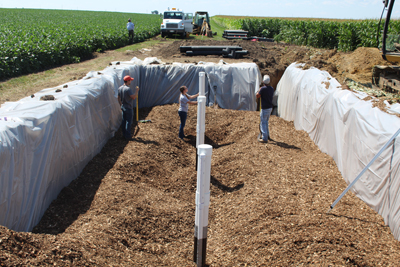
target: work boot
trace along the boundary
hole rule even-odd
[[[263,138],[258,138],[258,142],[263,143],[267,143],[269,142],[262,139]]]

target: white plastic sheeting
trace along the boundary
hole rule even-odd
[[[348,90],[342,90],[339,83],[326,72],[313,68],[306,70],[299,69],[299,64],[293,63],[286,70],[277,87],[276,94],[278,98],[278,115],[286,120],[293,121],[296,129],[306,131],[323,152],[333,157],[347,184],[351,183],[363,169],[400,127],[400,118],[372,107],[372,102],[362,100],[366,95],[352,92]],[[400,240],[400,139],[398,136],[394,141],[371,166],[367,172],[362,176],[352,189],[355,194],[382,216],[385,222],[390,228],[395,238]],[[395,105],[389,111],[396,112],[399,107]],[[327,208],[331,203],[327,203]]]
[[[118,128],[121,120],[121,114],[118,103],[114,96],[114,85],[104,79],[98,78],[68,84],[68,88],[61,88],[61,92],[55,93],[56,88],[48,89],[36,93],[34,98],[27,97],[17,102],[10,102],[3,104],[0,110],[0,169],[0,224],[19,231],[29,231],[38,223],[42,215],[52,201],[62,189],[78,176],[85,166],[101,149]],[[45,95],[54,95],[57,99],[53,101],[39,101],[40,97]]]
[[[244,110],[256,110],[256,101],[254,92],[259,86],[261,75],[257,65],[252,63],[229,64],[223,63],[180,64],[166,65],[153,57],[142,61],[135,58],[131,61],[116,63],[99,72],[95,71],[90,72],[81,80],[69,83],[67,89],[62,86],[43,90],[35,94],[35,98],[27,97],[17,102],[7,102],[0,107],[0,224],[17,231],[30,231],[39,221],[52,200],[56,198],[60,191],[79,175],[88,162],[100,151],[107,141],[117,131],[121,121],[121,112],[117,99],[117,89],[123,82],[123,77],[128,74],[135,78],[131,85],[132,87],[139,86],[139,108],[179,102],[179,86],[186,85],[189,89],[189,94],[197,94],[199,81],[198,74],[203,70],[206,74],[206,89],[207,103],[211,105],[217,102],[221,108]],[[56,99],[52,101],[39,101],[40,97],[45,95],[54,95]],[[56,89],[62,89],[57,94]]]
[[[207,99],[207,106],[217,104],[223,109],[244,110],[250,110],[255,111],[257,106],[256,99],[254,92],[258,89],[261,81],[261,74],[258,66],[254,63],[244,63],[228,64],[222,61],[218,64],[201,62],[197,64],[174,63],[170,65],[165,64],[156,58],[147,58],[144,62],[134,57],[131,61],[119,62],[113,62],[113,64],[100,72],[90,72],[87,77],[107,76],[110,80],[120,79],[125,75],[131,75],[134,79],[131,85],[140,87],[139,96],[139,108],[148,107],[167,104],[178,103],[180,93],[179,88],[183,85],[187,86],[189,90],[188,94],[197,94],[199,86],[199,72],[206,72],[206,87],[205,91]]]

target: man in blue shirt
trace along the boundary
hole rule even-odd
[[[132,44],[133,43],[134,33],[134,25],[131,21],[131,19],[128,19],[127,28],[127,29],[129,33],[128,37],[129,39],[129,44]]]
[[[261,135],[258,139],[259,142],[266,143],[269,141],[267,140],[272,140],[269,136],[269,127],[268,123],[272,110],[273,106],[272,103],[274,91],[274,89],[270,84],[270,78],[268,75],[264,75],[263,80],[263,84],[259,90],[256,95],[257,99],[261,98],[260,125]]]
[[[124,84],[118,88],[118,100],[121,107],[123,117],[121,126],[122,128],[123,135],[126,140],[132,140],[131,129],[133,118],[133,108],[134,100],[136,99],[139,89],[140,88],[136,87],[136,94],[134,94],[132,90],[129,86],[134,78],[133,78],[128,75],[124,77]]]

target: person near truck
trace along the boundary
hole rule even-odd
[[[135,95],[130,87],[131,81],[135,79],[128,75],[124,77],[124,84],[118,88],[118,101],[121,106],[122,114],[122,122],[121,126],[124,138],[129,141],[132,140],[131,129],[133,118],[133,105],[138,93],[139,89],[137,86]]]
[[[134,23],[132,23],[130,18],[129,17],[127,25],[127,29],[129,33],[128,38],[129,36],[129,44],[132,44],[133,43],[134,33],[134,27],[135,27]]]
[[[261,135],[258,139],[259,142],[266,143],[269,141],[267,140],[272,140],[269,135],[269,120],[272,110],[273,106],[272,101],[273,99],[274,89],[270,84],[270,79],[269,75],[264,75],[263,80],[263,82],[259,90],[256,95],[257,99],[261,98],[260,117],[260,125]]]
[[[200,95],[199,94],[193,95],[192,96],[187,94],[188,90],[189,89],[185,86],[181,86],[180,89],[179,107],[178,112],[180,119],[181,122],[179,130],[179,138],[183,140],[184,136],[185,137],[184,133],[184,129],[186,122],[188,112],[188,108],[189,104],[197,104],[197,101],[191,101],[189,100],[195,98]]]

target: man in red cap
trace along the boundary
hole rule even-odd
[[[133,117],[133,104],[135,99],[136,99],[139,89],[137,86],[135,95],[130,87],[131,81],[135,79],[133,78],[128,75],[124,77],[124,84],[118,88],[118,100],[121,107],[123,117],[121,127],[122,127],[123,135],[126,140],[132,140],[131,129]]]

